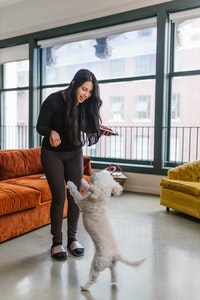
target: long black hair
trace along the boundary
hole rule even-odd
[[[75,144],[79,144],[81,139],[83,144],[90,146],[96,143],[99,139],[101,134],[99,126],[101,122],[100,112],[100,108],[102,104],[102,101],[100,97],[99,85],[97,80],[94,74],[90,71],[86,69],[80,69],[74,76],[69,86],[65,91],[64,96],[67,104],[66,115],[66,125],[71,141]],[[77,105],[77,99],[76,97],[77,89],[87,81],[92,82],[93,86],[92,95],[84,102]]]

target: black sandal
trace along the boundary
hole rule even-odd
[[[60,261],[67,260],[67,251],[66,253],[65,249],[62,244],[55,246],[51,248],[51,254],[52,258],[53,258]]]
[[[75,256],[79,257],[84,255],[84,250],[85,250],[83,246],[76,240],[75,239],[70,241],[70,238],[68,244],[68,249],[73,256]]]

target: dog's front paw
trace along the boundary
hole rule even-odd
[[[86,286],[88,285],[83,285],[85,286],[81,286],[81,290],[87,292],[89,291],[89,287]]]
[[[67,181],[67,187],[70,193],[74,200],[74,201],[79,208],[80,212],[81,210],[80,202],[82,199],[81,193],[78,190],[76,185],[71,181]]]
[[[90,186],[88,182],[83,178],[81,180],[81,185],[87,190]]]
[[[76,189],[76,185],[71,181],[67,181],[67,188],[70,189]]]
[[[76,197],[77,193],[78,193],[77,186],[71,181],[67,181],[67,187],[70,193],[73,197]]]

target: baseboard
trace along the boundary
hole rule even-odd
[[[145,174],[131,173],[125,173],[125,174],[127,177],[127,179],[123,187],[125,191],[129,191],[141,193],[150,194],[160,195],[160,180],[162,176],[156,175]]]

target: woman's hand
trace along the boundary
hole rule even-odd
[[[106,135],[104,136],[118,135],[118,132],[112,130],[111,128],[101,124],[100,126],[101,134]]]
[[[61,143],[60,136],[56,131],[52,130],[50,134],[50,143],[52,147],[56,147],[60,145]]]

